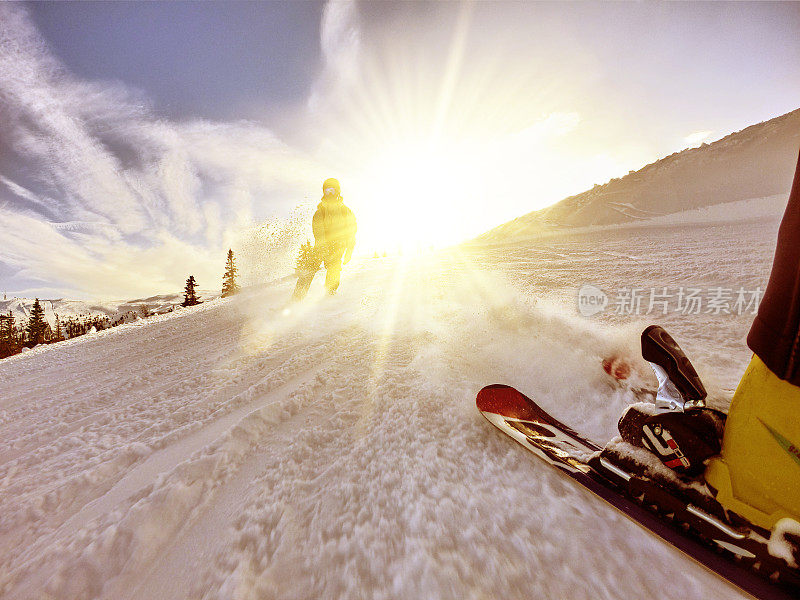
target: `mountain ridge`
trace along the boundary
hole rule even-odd
[[[476,241],[494,241],[547,231],[635,222],[724,203],[789,193],[800,146],[800,108],[783,115],[745,128],[713,142],[671,154],[626,175],[564,199],[548,207],[528,213],[492,229],[479,236]]]

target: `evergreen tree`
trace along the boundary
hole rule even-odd
[[[13,313],[9,310],[8,315],[0,315],[0,341],[4,341],[11,342],[14,335],[14,320]]]
[[[202,302],[196,297],[196,282],[192,274],[186,281],[184,293],[184,301],[181,305],[185,307],[197,305]]]
[[[64,339],[63,332],[60,320],[58,315],[56,313],[55,318],[55,327],[56,327],[54,335],[54,341],[63,341]]]
[[[299,272],[304,272],[313,271],[314,261],[314,249],[310,241],[306,239],[306,242],[300,246],[296,264],[296,270]]]
[[[44,310],[40,303],[38,298],[36,298],[32,309],[27,328],[28,338],[30,346],[32,347],[45,341],[45,336],[48,326],[44,319]]]
[[[227,259],[225,271],[223,278],[222,293],[222,298],[227,297],[236,293],[240,290],[236,283],[235,278],[238,272],[235,266],[234,259],[234,253],[230,248],[227,255]]]
[[[14,317],[10,310],[7,315],[0,315],[0,358],[4,358],[20,352],[20,347],[14,324]]]

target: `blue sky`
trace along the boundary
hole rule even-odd
[[[157,106],[159,113],[172,118],[194,117],[221,120],[262,117],[276,106],[285,107],[302,104],[320,67],[320,21],[324,4],[316,2],[222,2],[217,3],[169,2],[94,2],[60,3],[41,2],[28,4],[32,21],[46,40],[51,50],[78,77],[93,80],[119,80],[143,90]]]
[[[663,156],[800,107],[800,3],[492,3],[138,2],[0,4],[0,266],[0,287],[15,295],[129,297],[177,290],[190,272],[206,287],[217,288],[228,246],[243,257],[245,274],[254,281],[287,270],[295,246],[308,234],[306,220],[325,177],[337,175],[360,223],[359,249],[367,252],[407,240],[414,227],[414,243],[453,242],[647,164]]]

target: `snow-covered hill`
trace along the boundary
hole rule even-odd
[[[635,357],[639,331],[654,318],[666,324],[694,360],[716,404],[724,407],[749,355],[742,339],[753,315],[616,315],[612,309],[590,321],[576,315],[576,289],[588,281],[610,292],[620,286],[754,286],[765,281],[774,247],[775,221],[753,224],[732,223],[579,234],[503,246],[474,247],[411,260],[354,261],[345,271],[340,295],[326,298],[318,280],[305,304],[288,305],[292,282],[284,282],[34,350],[0,362],[0,595],[5,599],[38,599],[501,598],[648,599],[664,594],[682,598],[735,599],[743,596],[511,443],[480,417],[474,406],[475,393],[485,384],[503,381],[526,391],[559,417],[602,442],[614,435],[618,416],[634,395],[610,382],[600,363],[610,353]],[[656,385],[643,363],[636,362],[635,384]]]
[[[482,234],[478,239],[496,241],[570,227],[580,227],[627,223],[652,219],[660,216],[701,209],[714,205],[788,194],[790,189],[800,147],[800,109],[784,115],[752,126],[714,142],[673,154],[625,176],[566,199],[550,207],[529,213]]]
[[[112,305],[62,299],[39,299],[44,311],[45,319],[54,326],[56,314],[62,319],[75,318],[92,315],[105,316],[110,316],[116,313],[116,308]],[[30,316],[34,302],[34,298],[20,298],[14,297],[6,300],[0,300],[0,314],[7,314],[11,311],[17,325],[24,323]]]

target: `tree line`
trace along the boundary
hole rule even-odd
[[[96,331],[109,328],[112,324],[107,316],[92,315],[83,315],[63,319],[56,313],[55,322],[52,326],[44,319],[44,308],[36,297],[29,317],[26,323],[17,325],[14,315],[10,310],[7,314],[0,314],[0,359],[19,353],[25,348],[31,348],[40,344],[54,343],[82,335],[92,331]]]
[[[148,317],[153,315],[145,305],[139,306],[139,312],[129,311],[112,320],[108,316],[90,315],[83,315],[62,320],[57,313],[52,327],[44,317],[44,310],[38,298],[36,298],[26,323],[18,325],[12,312],[0,315],[0,359],[20,353],[25,348],[31,348],[40,344],[55,343],[83,335],[90,332],[103,330],[129,322],[138,317]],[[228,297],[241,291],[235,280],[239,270],[235,266],[234,252],[229,248],[222,286],[222,297]],[[184,289],[184,300],[180,305],[185,307],[197,305],[202,302],[197,295],[196,290],[197,283],[191,274]]]

